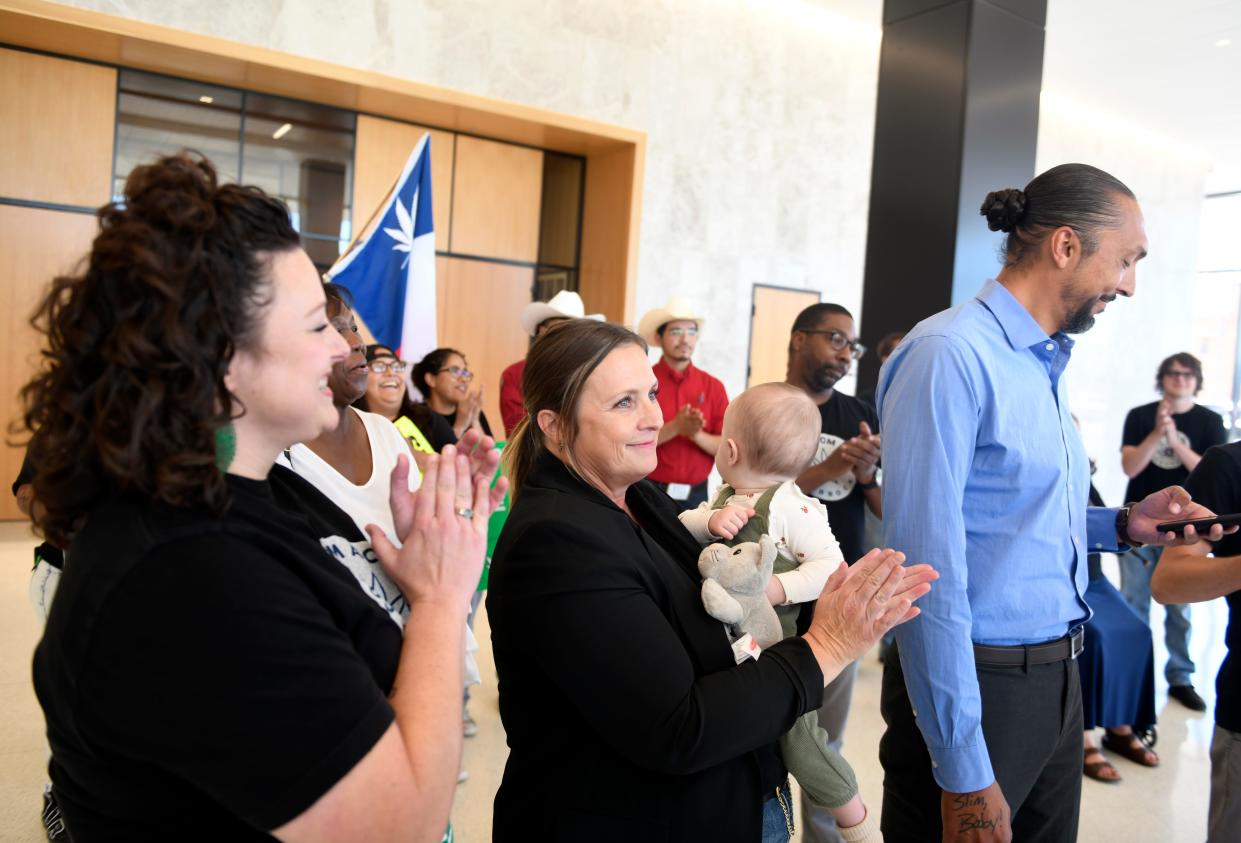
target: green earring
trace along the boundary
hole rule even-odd
[[[230,422],[224,426],[216,429],[214,434],[215,440],[216,466],[222,472],[226,472],[236,455],[236,432],[233,424]]]

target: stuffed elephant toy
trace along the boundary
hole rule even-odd
[[[700,554],[698,568],[703,577],[702,600],[708,614],[728,625],[734,639],[750,634],[759,647],[766,648],[780,641],[782,637],[781,626],[777,614],[766,598],[765,589],[772,575],[777,552],[776,546],[769,536],[762,535],[760,542],[744,542],[732,547],[717,543],[707,546]]]

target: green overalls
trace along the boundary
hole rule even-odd
[[[830,809],[843,806],[858,793],[857,777],[848,762],[836,752],[828,748],[829,734],[819,726],[818,714],[816,710],[803,714],[780,740],[780,749],[787,769],[796,778],[804,793],[815,803]],[[768,534],[771,502],[780,485],[766,489],[753,506],[755,512],[733,539],[717,541],[730,547],[746,542],[758,542],[763,534]],[[783,637],[788,639],[796,634],[796,621],[800,608],[797,604],[774,607],[780,621]],[[797,563],[785,548],[779,548],[773,567],[773,574],[785,573],[798,568]],[[714,510],[722,509],[735,492],[731,486],[724,485],[710,506]]]

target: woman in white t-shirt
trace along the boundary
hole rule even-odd
[[[400,455],[410,455],[409,445],[386,418],[350,406],[366,391],[368,376],[365,348],[344,288],[328,282],[325,286],[328,320],[347,342],[351,351],[345,359],[334,364],[328,382],[340,420],[336,427],[307,442],[293,445],[277,460],[302,476],[349,515],[364,533],[368,523],[380,526],[391,541],[397,542],[389,500],[389,479]],[[403,624],[410,612],[407,601],[384,571],[373,551],[361,556],[355,553],[336,554],[369,594]],[[416,466],[410,465],[409,484],[411,492],[419,487],[422,476]]]

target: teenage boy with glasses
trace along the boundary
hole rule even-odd
[[[1173,485],[1182,485],[1208,448],[1225,443],[1227,431],[1220,414],[1196,403],[1195,397],[1202,388],[1202,369],[1200,361],[1190,353],[1177,353],[1162,361],[1156,374],[1156,388],[1162,395],[1161,400],[1133,408],[1125,420],[1121,453],[1124,471],[1130,480],[1126,494],[1126,501],[1137,501],[1154,491]],[[1165,669],[1170,696],[1193,711],[1206,711],[1206,703],[1194,689],[1191,678],[1195,667],[1189,653],[1190,623],[1189,608],[1184,604],[1170,604],[1165,607],[1165,640],[1169,656]],[[1150,582],[1162,548],[1148,546],[1120,556],[1121,592],[1142,618],[1150,619]]]

